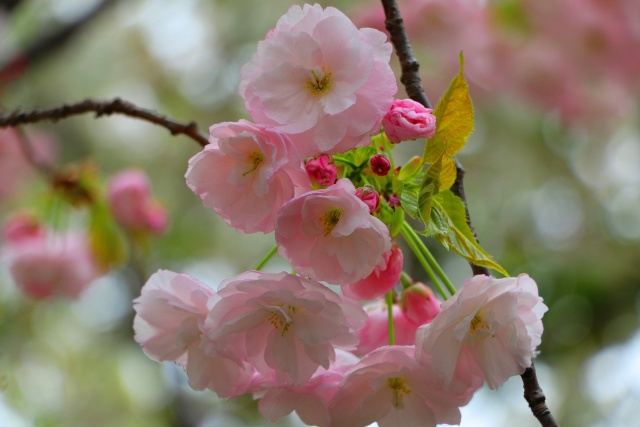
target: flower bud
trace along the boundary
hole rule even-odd
[[[24,213],[20,213],[13,216],[4,224],[3,231],[3,239],[10,244],[19,244],[26,241],[34,240],[42,240],[45,236],[45,228],[40,224],[36,218]]]
[[[417,282],[402,291],[401,304],[402,310],[406,317],[416,324],[421,325],[426,324],[431,322],[441,310],[440,306],[441,302],[436,298],[431,289],[422,283]]]
[[[391,168],[391,164],[389,160],[385,156],[381,154],[376,154],[370,158],[370,166],[373,173],[379,176],[386,176]]]
[[[379,195],[372,186],[367,186],[356,189],[356,196],[364,202],[369,208],[370,213],[372,213],[376,210],[379,205]]]
[[[306,162],[305,167],[308,176],[319,184],[325,186],[329,186],[335,183],[337,178],[337,169],[334,163],[331,162],[331,157],[325,154],[322,154]]]
[[[389,195],[388,199],[388,203],[391,208],[395,211],[396,206],[397,207],[400,207],[401,205],[400,199],[396,193],[392,193],[394,194]]]
[[[395,144],[407,140],[413,140],[419,138],[430,138],[434,136],[436,129],[436,118],[432,113],[432,109],[426,108],[419,103],[409,99],[403,100],[395,100],[390,109],[384,117],[382,123],[386,134],[390,141]]]

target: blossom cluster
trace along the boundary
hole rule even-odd
[[[389,62],[392,49],[383,33],[369,28],[357,29],[345,15],[332,7],[293,6],[259,44],[256,54],[241,72],[240,93],[253,120],[211,125],[209,144],[191,159],[185,176],[188,187],[230,226],[243,233],[274,233],[278,253],[289,262],[294,272],[269,273],[253,270],[225,279],[216,290],[188,275],[162,270],[150,277],[135,302],[135,337],[149,357],[159,361],[172,361],[184,368],[193,389],[209,389],[226,398],[252,393],[263,416],[271,422],[295,410],[306,424],[322,426],[365,426],[377,421],[380,426],[455,424],[460,422],[460,410],[485,381],[493,388],[529,367],[542,333],[541,317],[545,309],[534,282],[526,275],[498,280],[487,276],[475,276],[442,306],[427,286],[402,277],[404,256],[391,234],[389,215],[404,212],[387,175],[397,174],[384,144],[434,136],[436,123],[431,111],[410,100],[394,101],[397,86]],[[400,281],[403,289],[400,299],[392,296]],[[371,137],[380,134],[383,125],[385,135],[377,145]],[[339,293],[325,284],[339,286]]]

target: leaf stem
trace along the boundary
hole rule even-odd
[[[444,289],[438,278],[435,274],[430,264],[422,251],[421,246],[424,247],[424,245],[417,236],[414,231],[407,222],[403,222],[401,229],[401,233],[416,256],[438,292],[445,301],[449,298],[449,294]]]
[[[260,271],[271,259],[277,252],[278,247],[277,245],[273,247],[259,263],[255,268],[255,270]]]
[[[422,241],[416,233],[411,227],[407,227],[409,232],[411,233],[418,244],[423,253],[427,260],[435,271],[435,272],[445,285],[450,293],[452,295],[456,293],[457,291],[455,287],[450,280],[446,274],[442,269],[435,258],[431,253],[426,245]]]
[[[393,322],[393,291],[389,291],[386,295],[386,299],[388,318],[388,335],[389,345],[395,345],[394,323]]]

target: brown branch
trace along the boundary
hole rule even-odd
[[[67,104],[47,110],[22,111],[18,110],[0,116],[0,128],[7,127],[13,127],[43,121],[50,121],[54,122],[74,116],[95,112],[95,117],[108,116],[114,114],[119,114],[143,120],[165,128],[173,135],[183,134],[191,138],[203,147],[209,143],[206,136],[201,134],[196,123],[192,121],[188,123],[177,121],[158,114],[154,111],[140,108],[129,102],[116,98],[109,101],[100,101],[89,99],[73,104]]]
[[[431,107],[422,87],[419,72],[419,64],[414,55],[399,10],[396,0],[381,0],[385,12],[386,22],[386,28],[390,35],[391,41],[399,58],[402,69],[401,80],[410,98],[426,107]],[[546,399],[537,379],[534,363],[521,375],[524,388],[524,396],[534,415],[543,427],[560,427],[554,419],[546,404]],[[457,173],[456,180],[451,189],[464,203],[467,217],[467,222],[475,236],[465,197],[463,182],[465,171],[456,158],[456,169]],[[474,274],[489,274],[488,269],[470,264]]]

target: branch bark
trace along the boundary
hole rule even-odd
[[[412,50],[396,0],[381,0],[384,9],[386,20],[385,25],[401,64],[402,71],[401,80],[410,98],[430,109],[431,105],[424,91],[419,74],[419,63],[416,59]],[[546,404],[546,399],[537,379],[534,363],[521,375],[524,389],[524,397],[531,409],[533,414],[543,427],[559,427]],[[464,192],[464,169],[456,158],[455,162],[457,175],[451,191],[463,201],[465,208],[467,221],[477,241],[476,233],[472,225]],[[489,275],[489,270],[484,267],[470,264],[473,274],[482,274]]]
[[[196,123],[192,121],[187,123],[174,120],[161,115],[151,110],[141,108],[129,102],[116,98],[109,101],[101,101],[89,99],[73,104],[66,104],[52,109],[24,111],[17,110],[0,116],[0,128],[7,127],[15,127],[26,124],[36,123],[42,121],[49,121],[56,122],[71,117],[88,113],[95,113],[95,118],[115,114],[119,114],[143,120],[165,128],[173,135],[183,134],[194,140],[203,147],[209,143],[207,137],[200,132]]]

